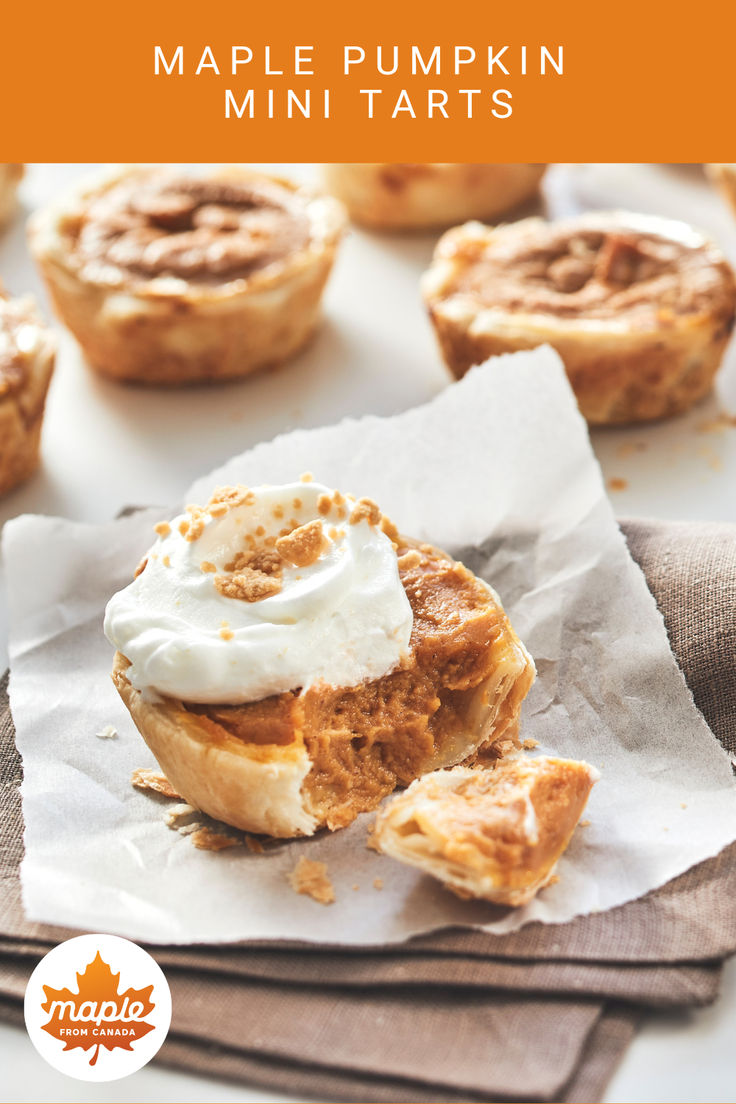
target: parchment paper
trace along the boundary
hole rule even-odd
[[[471,925],[502,933],[534,920],[557,922],[629,901],[666,881],[736,839],[736,792],[728,759],[701,718],[671,654],[660,615],[620,534],[561,364],[549,349],[490,361],[427,405],[394,417],[353,420],[328,429],[296,432],[257,447],[187,490],[184,501],[204,500],[217,482],[285,482],[307,469],[326,484],[375,499],[404,532],[443,546],[492,583],[537,663],[539,677],[523,709],[523,735],[539,740],[542,750],[588,760],[603,771],[589,806],[590,826],[579,828],[559,868],[560,880],[522,910],[500,910],[483,903],[459,901],[432,880],[364,848],[370,815],[345,830],[301,841],[269,844],[262,855],[238,847],[215,854],[199,851],[163,823],[165,804],[130,788],[131,770],[154,763],[108,679],[112,653],[100,630],[104,603],[126,581],[152,539],[151,525],[168,511],[156,510],[98,527],[27,515],[7,524],[3,538],[11,611],[11,701],[25,773],[26,858],[21,869],[25,906],[33,920],[115,932],[139,940],[174,943],[280,937],[343,944],[381,944],[447,925]],[[327,862],[338,900],[327,907],[293,893],[285,878],[302,855]],[[120,734],[116,740],[97,740],[95,733],[112,723]]]

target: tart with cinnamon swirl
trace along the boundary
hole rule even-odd
[[[537,195],[546,164],[349,163],[323,165],[322,170],[326,188],[344,203],[353,221],[369,227],[398,230],[443,227],[472,218],[493,220],[528,201]]]
[[[316,327],[322,294],[343,228],[344,216],[338,201],[289,182],[230,166],[199,177],[170,169],[129,168],[78,188],[71,196],[35,215],[29,227],[30,242],[59,316],[77,338],[91,366],[105,377],[140,383],[177,384],[228,379],[280,364],[303,348]]]
[[[438,243],[432,265],[423,278],[423,294],[446,361],[456,378],[493,355],[550,344],[560,353],[583,415],[593,424],[622,423],[661,418],[682,412],[709,391],[727,345],[736,313],[736,279],[721,251],[703,235],[683,222],[613,211],[551,222],[533,218],[493,229],[473,222],[449,231]]]

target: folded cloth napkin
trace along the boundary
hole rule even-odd
[[[715,998],[722,959],[736,950],[736,916],[731,905],[736,888],[736,845],[641,900],[559,926],[535,924],[503,937],[464,929],[427,935],[388,951],[259,943],[227,947],[153,948],[171,983],[174,1007],[172,1029],[159,1060],[186,1069],[249,1081],[303,1097],[372,1100],[597,1100],[632,1036],[643,1007],[697,1006]],[[698,704],[715,734],[732,754],[736,748],[736,621],[736,526],[632,521],[622,524],[633,556],[641,565],[663,615],[674,650]],[[0,706],[0,1018],[20,1022],[22,996],[30,969],[49,946],[75,933],[26,921],[21,909],[18,869],[22,852],[22,819],[18,785],[21,773],[5,691]]]

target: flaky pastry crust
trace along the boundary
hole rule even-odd
[[[193,806],[242,830],[282,837],[309,835],[324,825],[334,830],[347,825],[360,813],[374,809],[388,793],[428,771],[453,765],[492,747],[516,744],[519,711],[534,678],[534,664],[513,630],[494,592],[464,567],[436,549],[401,539],[397,550],[400,576],[415,615],[409,657],[395,672],[353,688],[337,688],[322,684],[238,707],[194,705],[140,694],[127,680],[128,659],[116,653],[112,679],[140,731],[174,788]]]
[[[453,164],[351,163],[323,165],[322,170],[325,187],[344,203],[354,221],[369,227],[398,230],[443,227],[472,218],[493,220],[536,196],[546,164]]]
[[[623,423],[662,418],[684,411],[709,391],[729,339],[736,312],[736,280],[724,256],[712,242],[686,224],[648,216],[613,212],[593,213],[553,223],[534,218],[493,229],[473,222],[447,232],[437,245],[432,265],[423,278],[423,294],[446,362],[456,378],[493,355],[550,344],[560,353],[583,415],[593,424]]]
[[[581,816],[598,772],[584,762],[547,757],[503,759],[491,771],[460,767],[424,776],[390,801],[378,815],[373,838],[379,850],[432,875],[461,897],[483,898],[497,904],[516,907],[528,903],[543,886],[548,884]]]
[[[346,220],[339,202],[288,181],[229,166],[201,176],[140,167],[119,169],[84,183],[64,199],[37,213],[29,223],[29,242],[60,318],[77,338],[91,366],[102,375],[122,381],[166,386],[226,380],[276,366],[298,352],[309,340],[317,324],[321,298]]]
[[[0,495],[5,494],[32,475],[39,465],[41,432],[46,396],[54,365],[56,347],[54,338],[39,317],[30,298],[8,299],[0,288]]]
[[[719,189],[726,200],[736,215],[736,163],[711,163],[706,165],[706,170],[709,176]]]
[[[10,219],[15,210],[16,204],[16,194],[18,185],[24,174],[24,165],[20,163],[0,163],[0,230]]]

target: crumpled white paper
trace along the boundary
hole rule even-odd
[[[391,418],[365,418],[322,430],[295,432],[253,449],[188,490],[185,501],[204,500],[218,482],[287,482],[307,469],[327,485],[374,498],[403,531],[444,547],[494,584],[540,672],[523,711],[523,735],[538,740],[543,750],[588,760],[603,772],[589,804],[590,826],[579,828],[559,867],[560,880],[522,910],[508,911],[456,898],[431,879],[365,848],[370,815],[345,830],[300,841],[269,844],[262,855],[238,847],[217,853],[199,851],[163,823],[166,803],[131,789],[132,769],[154,763],[108,678],[113,653],[101,631],[103,608],[109,595],[124,584],[152,540],[152,523],[166,513],[160,509],[96,527],[43,517],[22,517],[6,525],[4,543],[11,611],[11,701],[24,768],[23,805],[27,833],[22,878],[25,907],[31,919],[167,943],[283,938],[342,944],[383,944],[448,925],[472,925],[503,933],[534,920],[557,922],[634,899],[715,853],[736,838],[736,792],[728,758],[702,720],[672,656],[661,617],[613,517],[587,436],[557,356],[548,349],[492,360],[425,406]],[[300,856],[326,861],[338,900],[327,908],[294,893],[286,881]],[[95,734],[112,723],[120,738],[101,741]]]

